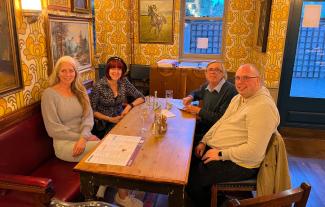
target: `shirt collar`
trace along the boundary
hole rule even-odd
[[[206,90],[208,90],[210,92],[217,91],[219,93],[224,83],[226,82],[224,78],[222,78],[219,82],[217,86],[213,88],[210,87],[210,84],[208,84],[208,87],[207,85]]]

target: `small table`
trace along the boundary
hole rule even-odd
[[[169,110],[177,116],[167,119],[168,128],[166,133],[160,137],[154,137],[151,132],[150,128],[153,121],[153,111],[151,111],[145,125],[148,130],[144,133],[141,133],[142,124],[141,115],[141,110],[145,110],[140,105],[133,108],[109,133],[114,134],[137,136],[143,136],[145,140],[141,148],[130,166],[118,166],[101,164],[87,163],[85,161],[91,153],[87,154],[76,166],[74,169],[80,173],[81,187],[81,191],[87,200],[94,199],[98,185],[106,185],[117,188],[133,189],[151,192],[166,194],[169,196],[169,206],[184,206],[184,196],[185,186],[188,181],[189,172],[196,119],[194,115],[181,111],[174,106]],[[165,99],[159,99],[164,107]]]

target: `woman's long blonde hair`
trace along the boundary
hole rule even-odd
[[[68,63],[72,65],[74,69],[75,73],[75,78],[73,82],[71,84],[71,90],[78,100],[82,106],[83,110],[83,116],[84,116],[89,112],[90,108],[89,98],[86,89],[83,85],[80,78],[80,75],[77,70],[77,63],[75,59],[69,56],[62,56],[56,63],[54,69],[51,74],[49,78],[49,87],[51,87],[59,83],[60,81],[58,75],[63,63]]]

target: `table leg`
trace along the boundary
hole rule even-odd
[[[181,207],[185,206],[185,199],[184,195],[185,190],[184,186],[176,186],[172,188],[168,194],[168,197],[169,207]]]
[[[95,199],[96,191],[98,187],[95,185],[94,180],[94,176],[88,174],[80,173],[80,185],[81,191],[84,196],[86,201],[94,201]]]

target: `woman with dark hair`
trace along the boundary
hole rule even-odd
[[[135,106],[144,102],[144,97],[128,80],[124,75],[126,75],[127,67],[124,61],[118,57],[112,57],[107,60],[106,69],[106,75],[97,82],[93,89],[91,96],[91,104],[94,112],[95,122],[95,126],[93,131],[98,137],[103,138],[108,131],[117,123]],[[144,205],[141,201],[135,198],[128,197],[128,191],[124,189],[118,189],[118,192],[115,196],[115,202],[122,206],[132,206],[137,207]],[[127,104],[125,108],[123,108],[123,103],[127,102],[127,97],[132,97],[134,101]],[[106,188],[101,185],[103,195],[106,189]],[[97,197],[103,197],[99,192]]]
[[[95,127],[93,132],[100,138],[101,138],[117,123],[135,106],[140,104],[144,102],[144,97],[128,80],[124,75],[126,74],[127,68],[126,64],[121,58],[117,57],[112,57],[107,60],[106,69],[106,75],[97,82],[94,87],[91,96],[91,102],[92,108],[94,112],[95,122]],[[127,104],[123,110],[123,103],[127,102],[127,97],[131,97],[135,100],[132,102]]]

